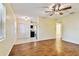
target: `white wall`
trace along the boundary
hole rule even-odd
[[[55,19],[51,18],[41,18],[40,16],[39,21],[39,38],[40,40],[45,39],[54,39],[55,37],[55,27],[56,23]]]
[[[62,19],[63,27],[63,40],[68,41],[74,43],[79,44],[79,14],[75,14],[61,18]]]
[[[55,30],[56,20],[52,18],[45,18],[45,19],[41,17],[38,19],[34,21],[38,22],[36,23],[37,27],[35,31],[37,31],[37,39],[35,38],[30,38],[29,34],[30,35],[29,31],[30,33],[30,27],[29,29],[30,25],[30,21],[28,21],[30,20],[26,21],[22,19],[18,19],[17,23],[18,21],[18,26],[19,28],[19,24],[25,24],[26,25],[26,29],[28,29],[24,32],[27,34],[22,33],[24,34],[20,33],[19,29],[18,27],[17,34],[18,39],[15,41],[21,40],[21,41],[30,42],[44,40],[51,39],[55,39],[55,35],[56,31]],[[27,37],[24,39],[22,38]],[[18,43],[19,43],[19,42],[18,41]],[[22,42],[20,42],[20,43],[21,43]],[[17,44],[17,43],[16,42],[16,44]]]
[[[5,27],[6,33],[5,32],[6,38],[5,37],[3,41],[0,41],[0,57],[2,55],[3,56],[7,56],[10,52],[13,46],[16,39],[15,33],[16,35],[15,26],[16,28],[15,24],[16,18],[14,14],[10,4],[4,4],[4,5],[6,8],[6,17],[7,15],[6,20],[5,26],[7,27]]]
[[[79,23],[79,14],[75,13],[77,14],[69,15],[65,17],[60,18],[61,21],[62,19],[62,23],[63,29],[62,31],[63,33],[62,38],[63,36],[63,40],[74,43],[79,44],[79,25],[78,27]],[[56,35],[55,37],[56,33],[56,28],[55,30],[56,24],[56,20],[52,18],[44,18],[40,17],[39,19],[38,28],[38,40],[36,41],[43,40],[56,38]],[[34,41],[36,40],[31,40],[29,38],[26,42]],[[27,24],[27,23],[26,22],[26,24]],[[28,31],[27,30],[27,32],[28,32]]]

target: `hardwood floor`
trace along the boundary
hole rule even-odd
[[[62,41],[62,48],[61,53],[57,53],[56,47],[55,43],[56,45],[55,40],[56,39],[51,39],[49,40],[39,41],[35,43],[34,42],[21,44],[14,45],[14,46],[11,51],[9,55],[12,56],[79,56],[79,45],[68,42],[64,41]]]

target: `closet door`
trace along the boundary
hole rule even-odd
[[[18,39],[29,39],[29,26],[28,25],[23,23],[19,23],[18,26]]]

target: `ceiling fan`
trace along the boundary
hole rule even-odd
[[[56,4],[51,4],[53,5],[49,6],[48,10],[45,11],[45,13],[50,13],[50,17],[51,16],[54,14],[56,14],[63,15],[63,11],[65,11],[73,8],[72,7],[72,6],[68,4],[54,3]]]

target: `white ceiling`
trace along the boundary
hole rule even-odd
[[[35,18],[39,16],[44,16],[44,14],[43,14],[45,10],[46,9],[42,7],[47,7],[52,3],[12,3],[15,13],[17,16],[26,16],[30,17]],[[77,3],[71,3],[73,11],[77,12],[78,14],[79,8],[79,4]]]
[[[14,3],[12,4],[15,12],[18,16],[25,16],[34,17],[34,18],[39,16],[42,15],[43,12],[45,8],[42,8],[46,6],[46,7],[51,4],[45,3]]]

